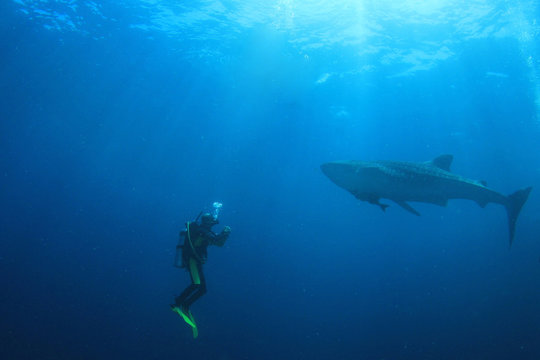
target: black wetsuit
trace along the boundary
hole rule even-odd
[[[197,300],[206,293],[206,283],[203,272],[202,266],[205,262],[207,258],[207,249],[209,245],[223,246],[229,235],[229,232],[224,230],[219,235],[211,231],[211,226],[205,226],[192,222],[186,224],[186,229],[179,234],[184,238],[184,244],[182,250],[182,257],[183,267],[186,268],[190,275],[192,283],[175,299],[176,305],[188,309]]]

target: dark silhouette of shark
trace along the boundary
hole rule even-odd
[[[379,203],[380,198],[389,199],[415,215],[421,215],[406,202],[422,202],[446,206],[448,199],[468,199],[476,202],[483,208],[489,203],[495,203],[503,205],[506,209],[508,217],[510,247],[512,244],[515,231],[515,225],[521,209],[528,197],[532,187],[519,190],[508,196],[503,195],[487,187],[485,182],[468,179],[450,172],[450,166],[453,159],[453,155],[442,155],[431,161],[419,163],[392,161],[339,161],[322,164],[321,169],[326,176],[337,185],[352,193],[356,198],[379,206],[384,212],[389,205]]]

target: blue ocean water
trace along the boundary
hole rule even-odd
[[[1,359],[540,359],[540,201],[537,194],[540,177],[540,6],[537,1],[441,0],[416,1],[228,0],[169,1],[6,0],[0,3],[0,355]],[[422,216],[416,218],[392,202],[386,213],[337,187],[320,172],[319,164],[339,159],[426,161],[442,154],[454,154],[453,172],[486,182],[505,195],[530,185],[534,188],[518,219],[515,241],[510,251],[504,207],[492,204],[483,209],[469,200],[451,200],[446,207],[413,203]],[[216,200],[224,203],[217,230],[228,224],[233,231],[224,248],[210,247],[205,272],[209,292],[192,307],[200,332],[198,339],[168,306],[189,282],[189,274],[172,266],[179,231]]]

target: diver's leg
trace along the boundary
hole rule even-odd
[[[175,304],[180,307],[190,295],[192,295],[199,287],[200,282],[196,267],[194,268],[190,265],[192,261],[196,261],[192,258],[189,258],[188,263],[188,271],[190,275],[191,281],[192,283],[184,289],[184,290],[180,295],[175,298]],[[195,270],[195,275],[194,273]]]
[[[175,298],[175,302],[176,306],[181,306],[184,302],[199,286],[194,284],[190,284],[189,286],[185,288],[185,289],[180,295]]]
[[[202,269],[202,265],[193,259],[192,261],[190,258],[189,268],[190,266],[190,273],[192,276],[193,285],[197,286],[194,291],[188,298],[183,301],[183,306],[187,309],[197,300],[201,297],[206,293],[206,283]]]

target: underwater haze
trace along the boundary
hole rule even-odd
[[[2,0],[0,12],[0,359],[292,359],[419,360],[540,359],[540,3],[536,0],[342,0],[129,0]],[[356,198],[330,181],[319,168],[322,163],[339,160],[429,161],[443,154],[453,154],[453,173],[484,182],[504,196],[532,185],[533,189],[518,218],[513,246],[509,247],[505,207],[492,203],[483,208],[471,200],[450,200],[445,207],[422,203],[411,203],[422,216],[414,216],[389,200],[386,211]],[[232,232],[224,247],[210,247],[204,270],[209,292],[192,306],[200,334],[195,340],[188,325],[168,307],[190,282],[188,273],[173,266],[179,232],[202,211],[211,210],[213,201],[224,203],[216,231],[230,225]]]

